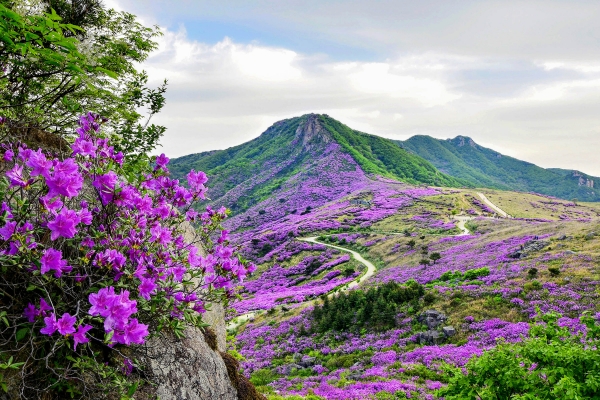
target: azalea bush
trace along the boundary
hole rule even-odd
[[[101,134],[102,119],[91,113],[80,118],[77,136],[68,155],[31,149],[24,144],[7,140],[2,146],[0,193],[0,384],[11,396],[36,397],[43,393],[52,393],[56,396],[84,397],[117,392],[122,396],[132,396],[139,384],[149,380],[140,357],[154,336],[167,335],[183,336],[186,326],[204,327],[202,316],[210,303],[229,300],[235,284],[255,268],[237,256],[220,224],[226,216],[226,209],[195,211],[196,203],[205,198],[207,176],[202,172],[190,171],[185,187],[169,177],[168,158],[162,155],[135,173],[124,174],[122,157]]]

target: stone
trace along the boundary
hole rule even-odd
[[[347,377],[347,379],[357,381],[355,380],[359,380],[362,376],[363,372],[359,371],[358,371],[350,373]]]
[[[316,358],[314,357],[305,356],[298,364],[304,368],[308,368],[314,366],[316,362]]]
[[[571,250],[566,250],[564,253],[564,254],[569,255],[575,254],[575,252]]]
[[[440,332],[432,330],[431,330],[424,332],[420,333],[419,338],[419,343],[421,344],[432,345],[440,344],[442,343],[444,338]]]
[[[557,239],[558,240],[566,240],[567,238],[568,237],[564,234],[560,235]]]
[[[588,233],[585,237],[585,240],[590,240],[594,239],[595,235],[596,237],[596,232],[592,232]]]
[[[294,353],[292,359],[293,357],[294,362],[296,362],[296,363],[300,361],[301,361],[304,356],[303,354],[299,353]]]
[[[417,317],[417,321],[426,325],[430,331],[431,330],[434,329],[443,324],[447,320],[447,316],[443,313],[439,311],[435,310],[427,310],[422,314]]]
[[[299,365],[294,363],[289,363],[291,364],[285,364],[277,368],[277,372],[282,374],[283,375],[288,376],[295,370],[299,370],[303,367]]]
[[[521,259],[527,257],[530,253],[541,250],[550,244],[548,241],[534,239],[528,241],[520,247],[520,249],[508,255],[508,257],[516,259]]]
[[[446,337],[451,337],[455,335],[456,333],[456,331],[454,327],[452,326],[446,326],[441,329]]]
[[[234,400],[238,399],[237,391],[230,381],[227,368],[221,356],[216,349],[211,349],[199,328],[188,328],[185,332],[186,338],[178,339],[173,336],[166,336],[151,340],[148,345],[148,358],[144,364],[149,365],[152,376],[157,385],[153,394],[163,400],[209,400],[213,399]]]

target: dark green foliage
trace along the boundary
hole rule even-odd
[[[551,276],[553,277],[557,277],[560,273],[560,268],[556,267],[548,267],[548,270]]]
[[[344,277],[348,277],[354,274],[355,273],[355,269],[352,267],[346,267],[343,271],[342,273]]]
[[[413,239],[411,239],[411,240],[407,242],[407,245],[411,248],[412,248],[416,245],[416,241]]]
[[[575,197],[583,201],[600,201],[600,188],[591,188],[579,185],[579,176],[575,176],[571,170],[555,169],[544,169],[533,164],[500,154],[492,149],[485,148],[474,143],[470,138],[459,136],[453,139],[441,140],[427,136],[417,135],[405,141],[396,141],[402,148],[422,157],[430,162],[441,171],[454,177],[465,180],[476,186],[508,190],[513,190],[546,194],[569,200]],[[596,181],[600,179],[582,174],[583,179],[589,178]]]
[[[567,328],[558,326],[559,314],[547,314],[541,318],[545,325],[532,325],[529,338],[519,343],[501,344],[480,356],[473,357],[465,367],[466,372],[459,368],[453,368],[449,371],[450,381],[448,386],[438,391],[438,395],[448,400],[491,399],[600,399],[600,353],[597,349],[600,336],[600,327],[593,318],[586,316],[581,319],[588,327],[587,341],[582,341],[581,335],[572,335]]]
[[[431,253],[429,257],[433,262],[434,264],[439,260],[441,259],[441,254],[438,252],[433,252],[435,253]]]
[[[537,268],[536,268],[533,267],[529,269],[527,273],[529,278],[533,279],[533,278],[537,277],[538,272]]]
[[[422,183],[445,186],[460,186],[466,183],[441,173],[427,161],[400,148],[391,140],[353,130],[340,122],[325,115],[320,115],[319,120],[323,125],[333,136],[336,140],[361,166],[365,172],[394,178],[410,183]]]
[[[488,267],[481,267],[483,268],[473,269],[469,270],[463,273],[459,271],[447,271],[440,276],[441,277],[437,280],[445,282],[455,280],[460,281],[468,281],[476,279],[480,277],[488,276],[490,272]]]
[[[422,258],[419,262],[419,265],[423,265],[426,266],[430,265],[430,260],[426,258]]]
[[[341,294],[331,299],[325,297],[321,305],[317,305],[313,311],[311,329],[318,332],[324,332],[332,330],[339,331],[358,331],[363,327],[370,330],[381,331],[394,328],[396,324],[396,316],[401,305],[419,299],[424,293],[423,287],[415,281],[410,281],[405,285],[401,285],[394,282],[389,282],[379,287],[366,290],[355,290]]]

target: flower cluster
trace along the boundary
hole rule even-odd
[[[140,345],[151,335],[164,330],[179,332],[187,325],[199,325],[207,302],[226,300],[232,296],[235,282],[242,280],[255,268],[239,258],[229,243],[228,232],[219,226],[226,215],[226,209],[197,211],[195,204],[205,198],[207,177],[203,172],[190,171],[185,186],[169,177],[168,158],[162,155],[146,165],[137,166],[134,173],[123,169],[125,159],[101,135],[102,120],[96,115],[88,114],[82,117],[69,155],[40,149],[34,150],[22,143],[5,143],[2,168],[7,180],[0,187],[0,264],[4,278],[0,290],[13,301],[0,307],[9,324],[15,328],[0,335],[3,350],[19,355],[14,343],[25,340],[31,341],[32,355],[40,367],[51,361],[57,374],[53,379],[61,379],[61,371],[71,368],[68,353],[57,351],[63,347],[72,348],[80,357],[93,356],[94,346],[106,344],[110,347]],[[52,343],[53,352],[45,350],[46,343]],[[33,372],[32,379],[47,379]],[[36,369],[35,362],[27,368]]]

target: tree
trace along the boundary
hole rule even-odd
[[[439,260],[441,259],[441,254],[438,252],[433,252],[435,253],[431,253],[429,257],[433,262],[434,264]]]
[[[416,245],[416,241],[413,239],[411,239],[411,240],[407,242],[407,244],[411,249]]]
[[[0,75],[0,116],[5,117],[12,129],[26,136],[29,129],[35,128],[64,136],[70,136],[77,125],[78,117],[85,111],[92,111],[107,119],[105,134],[111,136],[115,149],[127,155],[144,154],[156,147],[166,128],[150,124],[150,118],[161,110],[165,101],[166,82],[155,90],[147,87],[148,75],[135,69],[135,64],[144,61],[157,46],[153,39],[161,34],[157,27],[147,28],[140,24],[132,14],[104,9],[98,0],[44,0],[40,2],[3,2],[0,6],[0,64],[4,68]],[[147,112],[146,120],[139,110]],[[130,163],[138,159],[129,157]]]

